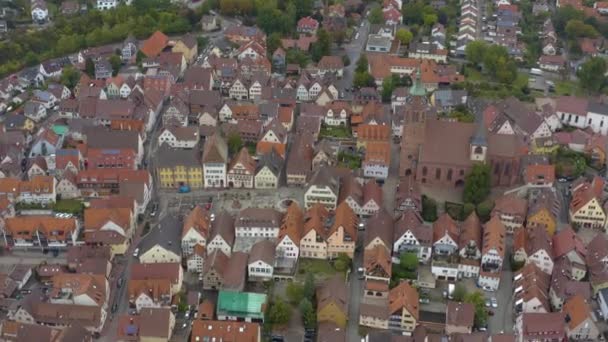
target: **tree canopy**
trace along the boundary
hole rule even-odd
[[[482,163],[476,163],[469,174],[465,177],[464,192],[464,202],[469,203],[478,204],[485,200],[490,193],[491,188],[490,171],[489,165]]]
[[[475,312],[475,316],[474,323],[475,321],[475,326],[480,327],[485,326],[488,318],[488,314],[485,305],[485,301],[484,294],[479,291],[475,291],[477,292],[470,293],[465,296],[464,300],[466,303],[470,303],[474,305]]]
[[[493,44],[489,45],[482,41],[474,41],[469,43],[465,49],[466,58],[471,63],[475,65],[483,65],[483,70],[492,78],[501,83],[510,84],[517,78],[517,66],[513,58],[510,57],[508,52],[505,47]]]
[[[583,88],[595,93],[597,93],[603,88],[606,83],[606,78],[605,74],[607,70],[607,66],[606,62],[603,58],[597,57],[593,57],[589,59],[589,60],[582,64],[577,73],[578,78],[580,83]]]
[[[197,24],[201,17],[192,11],[172,4],[169,0],[135,0],[131,6],[121,5],[115,9],[104,11],[91,10],[78,16],[66,17],[59,15],[55,18],[53,25],[41,30],[30,30],[25,32],[21,30],[15,30],[10,32],[5,40],[0,43],[0,76],[8,74],[43,61],[79,51],[81,49],[123,41],[130,33],[139,39],[145,39],[155,31],[160,30],[167,34],[177,34],[191,31],[193,25]]]
[[[283,325],[287,324],[291,317],[291,308],[286,302],[279,298],[271,306],[269,312],[269,319],[272,324]]]

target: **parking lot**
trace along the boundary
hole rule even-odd
[[[281,211],[285,211],[284,200],[290,200],[295,201],[303,208],[304,189],[296,188],[281,188],[264,190],[254,189],[231,189],[220,192],[219,191],[199,190],[184,194],[172,192],[161,193],[161,201],[165,201],[167,212],[179,215],[183,217],[196,205],[200,205],[214,213],[225,210],[233,214],[235,214],[242,209],[249,207],[268,208],[274,208]]]

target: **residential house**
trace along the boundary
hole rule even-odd
[[[526,222],[526,228],[543,227],[549,235],[552,236],[556,230],[558,217],[560,212],[560,204],[558,196],[553,189],[547,189],[545,190],[541,190],[537,195],[529,196],[528,207]]]
[[[344,65],[341,57],[337,56],[323,56],[319,62],[318,61],[317,67],[319,70],[320,75],[324,75],[327,73],[331,73],[335,74],[339,78],[341,78],[343,74]]]
[[[417,254],[419,262],[426,263],[430,259],[431,254],[433,230],[430,226],[423,224],[423,221],[419,213],[411,209],[406,209],[398,220],[395,222],[393,252],[396,255],[406,252],[412,252]]]
[[[170,295],[173,296],[177,294],[181,289],[183,281],[183,270],[180,263],[133,263],[131,267],[131,281],[136,280],[169,280],[170,288]]]
[[[197,245],[206,246],[209,241],[209,237],[211,229],[212,223],[210,215],[208,211],[197,205],[190,212],[185,218],[183,224],[181,242],[182,255],[186,257],[193,253],[195,248]]]
[[[442,255],[449,255],[457,251],[459,238],[459,231],[456,222],[450,217],[448,213],[443,213],[433,224],[433,249],[435,254]]]
[[[104,80],[112,77],[113,71],[113,70],[112,66],[108,60],[104,59],[101,59],[96,62],[95,63],[95,79],[100,80]]]
[[[417,290],[412,287],[408,282],[402,281],[397,286],[390,290],[388,298],[389,319],[388,325],[389,329],[394,330],[408,332],[413,332],[418,324],[420,316],[419,303],[419,296]]]
[[[63,136],[59,136],[49,129],[41,129],[38,133],[33,142],[30,150],[29,157],[32,158],[38,156],[42,156],[46,157],[56,153],[58,149],[62,148],[63,142]]]
[[[254,238],[278,239],[282,216],[281,213],[273,209],[267,208],[245,208],[238,213],[235,220],[235,236],[237,239],[241,238],[248,239]]]
[[[297,23],[297,32],[302,33],[306,33],[310,34],[315,35],[317,30],[319,27],[319,22],[315,19],[309,16],[305,17],[302,17]]]
[[[206,32],[208,32],[216,30],[219,26],[215,15],[204,15],[201,19],[202,30]]]
[[[551,164],[531,164],[527,165],[524,171],[524,181],[528,187],[532,188],[535,187],[552,187],[555,180],[555,166]]]
[[[225,255],[230,256],[231,254],[235,236],[234,221],[234,217],[225,211],[220,211],[215,220],[211,224],[211,228],[209,237],[207,240],[207,251],[210,255],[213,251],[218,250],[222,251]]]
[[[77,222],[74,218],[58,218],[42,215],[44,216],[29,216],[9,217],[4,220],[4,229],[3,231],[5,243],[12,248],[28,247],[53,248],[64,248],[68,246],[77,244],[80,228]]]
[[[251,281],[267,281],[272,279],[274,270],[275,260],[275,250],[276,246],[274,241],[268,240],[261,240],[253,245],[249,254],[248,265],[248,279]]]
[[[608,238],[603,234],[597,234],[587,246],[586,263],[588,269],[589,277],[594,293],[599,293],[597,292],[604,288],[608,288],[608,250],[605,248],[608,242]]]
[[[247,148],[243,147],[230,163],[228,167],[227,176],[227,180],[229,188],[245,188],[252,189],[254,186],[256,163],[250,155]]]
[[[308,258],[325,259],[328,257],[327,252],[327,225],[330,218],[330,214],[322,204],[316,203],[305,212],[304,217],[304,228],[300,242],[300,256]]]
[[[524,261],[527,263],[533,263],[547,274],[551,274],[553,269],[553,251],[551,239],[544,228],[540,227],[534,227],[519,231],[514,238],[514,243],[513,247],[514,253],[513,259],[517,261]]]
[[[84,213],[84,236],[86,243],[94,245],[109,245],[112,249],[113,254],[124,254],[127,250],[130,244],[135,228],[135,220],[132,208],[122,206],[117,208],[87,208]]]
[[[513,285],[514,289],[513,293],[514,305],[515,314],[537,312],[550,312],[550,300],[549,295],[550,275],[545,273],[532,262],[523,266],[513,277]]]
[[[599,177],[595,177],[592,182],[588,182],[576,188],[572,188],[572,197],[569,208],[569,215],[571,223],[580,227],[589,228],[599,228],[603,230],[606,224],[606,214],[601,203],[601,196],[603,196],[604,186],[604,181]]]
[[[129,341],[138,338],[141,340],[162,340],[167,341],[171,339],[175,325],[175,316],[169,308],[148,308],[141,309],[138,315],[122,315],[118,317],[118,328],[117,335],[118,341]]]
[[[192,326],[191,341],[203,341],[207,340],[226,341],[232,340],[246,342],[261,342],[261,326],[257,323],[229,321],[204,320],[194,320]]]
[[[286,173],[286,181],[288,186],[298,186],[302,187],[306,185],[312,169],[313,147],[313,135],[305,131],[298,134],[292,146],[287,160]],[[327,196],[330,194],[326,191],[322,191],[322,196]],[[314,197],[308,199],[315,201]],[[325,176],[321,176],[322,180]],[[306,205],[306,197],[305,199],[305,207]],[[320,121],[319,124],[320,129]]]
[[[223,253],[221,250],[217,249],[217,250],[210,251],[203,265],[203,270],[201,274],[203,282],[203,289],[208,290],[216,290],[221,288],[223,284],[224,274],[229,261],[230,257]]]
[[[137,45],[138,43],[134,36],[129,35],[123,43],[121,50],[121,58],[124,63],[130,64],[135,62],[137,54],[138,49]]]
[[[157,153],[158,159],[157,172],[159,180],[159,186],[162,188],[178,188],[182,186],[186,186],[190,188],[197,189],[203,188],[203,167],[200,162],[197,151],[193,150],[175,149],[171,149],[168,145],[164,145],[159,148]]]
[[[484,228],[481,261],[481,267],[482,271],[478,282],[481,287],[487,290],[494,291],[498,290],[500,275],[505,256],[506,240],[506,231],[505,227],[497,216],[493,216],[486,224]]]
[[[265,154],[260,157],[256,165],[254,183],[256,189],[275,189],[279,187],[282,176],[284,161],[273,148],[270,152]]]
[[[551,280],[549,291],[549,296],[551,307],[554,311],[561,310],[565,302],[566,302],[575,296],[581,296],[587,301],[591,299],[591,287],[589,281],[580,281],[584,279],[578,278],[577,271],[578,273],[577,265],[566,258],[562,258],[560,259],[556,259]]]
[[[206,140],[204,147],[203,156],[202,160],[203,164],[204,188],[222,188],[227,185],[226,178],[228,158],[228,149],[225,140],[217,133]]]
[[[339,254],[343,253],[352,258],[354,257],[355,247],[357,239],[357,234],[358,220],[356,215],[346,203],[341,203],[335,210],[335,215],[331,227],[327,233],[327,252],[329,258],[336,258]]]
[[[182,53],[188,64],[193,64],[194,60],[198,55],[198,43],[196,37],[190,34],[186,34],[176,41],[172,48],[172,52],[177,53]]]
[[[36,122],[39,122],[47,116],[47,109],[41,104],[37,102],[29,101],[25,103],[24,110],[24,116]]]
[[[553,340],[558,341],[562,341],[567,339],[565,329],[565,314],[557,311],[552,313],[525,313],[517,317],[514,328],[514,331],[517,341],[549,341]]]
[[[304,214],[299,206],[296,202],[292,202],[288,208],[283,218],[279,233],[278,241],[275,250],[276,261],[275,264],[280,265],[285,268],[291,269],[297,261],[300,253],[300,244],[304,230]]]
[[[591,306],[589,304],[582,296],[576,295],[568,300],[565,304],[562,311],[570,320],[566,319],[566,334],[570,339],[577,340],[597,340],[601,332],[599,330],[592,316]]]
[[[381,180],[385,180],[387,178],[390,165],[391,145],[387,142],[368,142],[365,149],[365,156],[362,165],[364,176]]]
[[[445,329],[446,334],[450,335],[458,333],[471,334],[474,323],[475,308],[472,304],[450,301],[448,301],[446,310]]]
[[[31,2],[30,10],[31,8],[31,16],[33,21],[37,23],[43,23],[47,21],[49,16],[49,11],[46,2],[43,0],[35,0]]]
[[[574,231],[571,227],[566,227],[554,235],[552,239],[553,255],[555,262],[565,257],[571,263],[573,272],[573,278],[578,281],[585,277],[586,273],[586,266],[585,259],[587,254],[587,250],[582,240]]]
[[[158,141],[159,147],[166,143],[173,148],[185,148],[190,149],[195,148],[198,144],[200,138],[199,131],[198,127],[190,126],[185,127],[166,127],[158,137]]]
[[[308,187],[305,193],[305,206],[307,209],[311,208],[313,204],[320,203],[330,210],[336,210],[339,193],[340,184],[338,178],[334,176],[328,168],[319,168],[313,175],[308,184]]]
[[[76,174],[70,171],[65,171],[60,175],[56,184],[56,192],[57,196],[59,196],[63,199],[71,199],[80,198],[82,195],[78,186],[76,178]]]
[[[338,274],[325,281],[316,291],[317,309],[317,322],[330,322],[334,323],[338,326],[344,328],[348,318],[348,290],[342,276]]]
[[[460,233],[458,245],[458,254],[463,258],[477,260],[482,259],[482,228],[481,223],[476,213],[473,211],[462,224],[460,228]]]
[[[169,309],[171,305],[172,294],[171,291],[171,283],[169,279],[130,279],[128,285],[129,303],[136,307],[137,313],[144,309],[156,308],[158,309],[162,308]]]
[[[160,220],[158,229],[151,230],[140,242],[137,247],[140,249],[139,258],[140,263],[181,263],[182,255],[181,244],[180,223],[177,217],[168,215]]]

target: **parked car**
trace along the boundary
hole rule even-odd
[[[491,300],[491,304],[492,308],[498,308],[498,303],[496,298],[494,297],[492,297]]]
[[[133,254],[133,257],[138,257],[139,252],[139,248],[136,248]]]

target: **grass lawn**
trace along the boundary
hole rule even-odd
[[[344,138],[348,138],[352,136],[352,134],[349,127],[345,126],[329,127],[331,126],[322,125],[320,132],[320,137],[327,137]]]
[[[559,81],[555,83],[555,91],[556,95],[562,96],[563,95],[582,95],[583,93],[576,82],[570,81]]]
[[[474,68],[466,65],[465,70],[465,75],[467,79],[468,80],[472,82],[486,81],[486,78],[481,72]]]
[[[84,207],[83,202],[75,199],[65,199],[63,200],[58,200],[53,207],[54,210],[58,212],[62,212],[66,213],[77,214],[78,215],[83,213]]]
[[[355,169],[360,169],[362,164],[362,158],[358,155],[344,153],[340,153],[338,156],[339,166],[341,166],[349,168],[354,170]]]
[[[329,260],[300,258],[298,262],[299,263],[296,278],[301,281],[304,281],[307,273],[311,273],[315,276],[316,280],[328,278],[338,272],[330,263]]]

